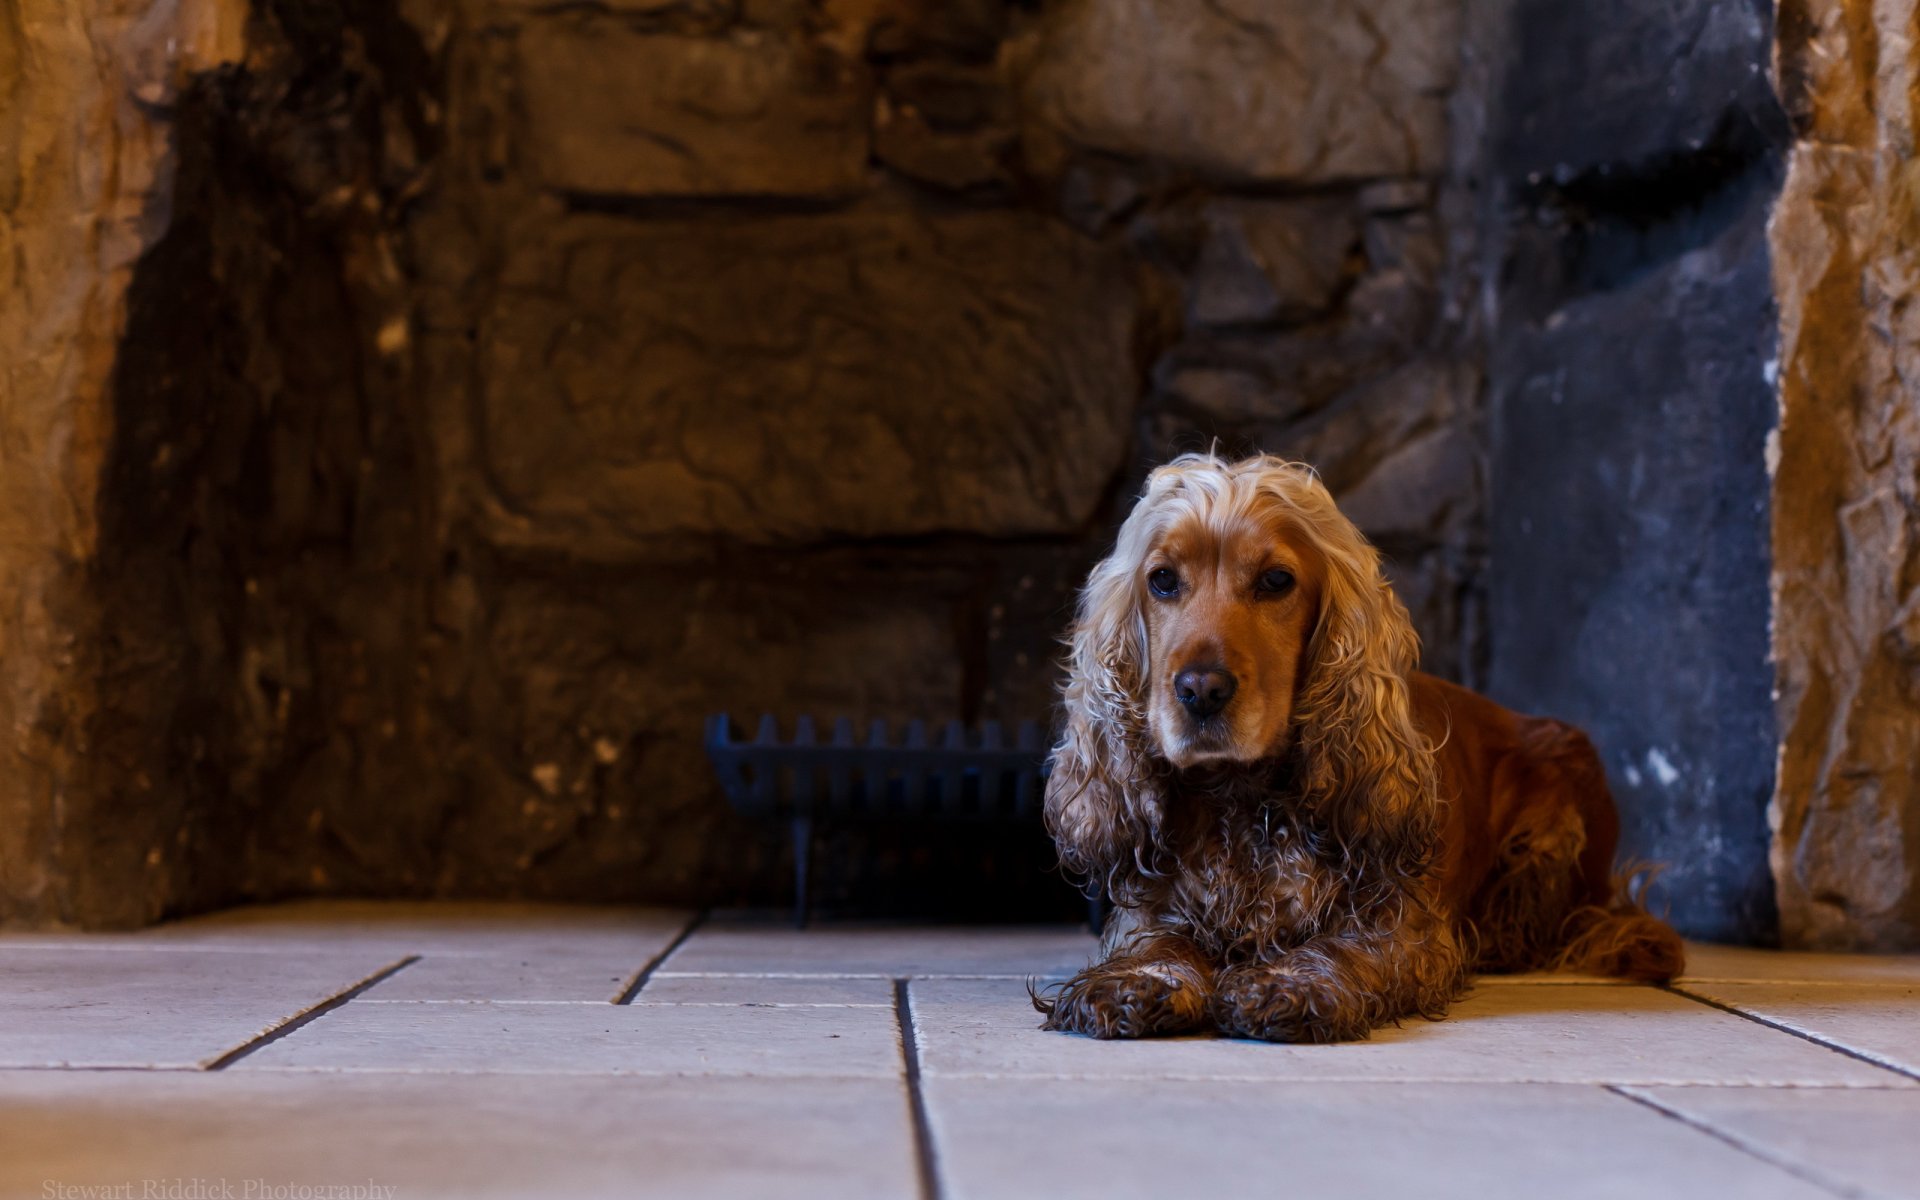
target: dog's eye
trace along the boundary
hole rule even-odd
[[[1178,574],[1170,568],[1161,568],[1152,572],[1148,578],[1149,588],[1155,596],[1162,598],[1173,598],[1179,593],[1180,581]]]
[[[1263,572],[1256,581],[1256,589],[1261,593],[1277,595],[1286,592],[1294,586],[1295,578],[1292,573],[1284,569],[1276,568]]]

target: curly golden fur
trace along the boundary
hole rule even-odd
[[[1667,978],[1680,969],[1679,939],[1607,878],[1618,825],[1597,756],[1577,729],[1520,715],[1415,670],[1419,642],[1371,547],[1308,467],[1264,455],[1237,462],[1190,454],[1154,472],[1109,556],[1090,572],[1069,641],[1063,735],[1053,754],[1045,812],[1064,867],[1115,901],[1100,962],[1036,1002],[1050,1028],[1118,1038],[1206,1029],[1282,1041],[1344,1041],[1409,1015],[1440,1017],[1473,970],[1518,970],[1559,964],[1639,978]]]

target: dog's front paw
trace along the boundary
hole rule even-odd
[[[1176,964],[1148,963],[1118,967],[1103,965],[1090,968],[1049,996],[1035,995],[1035,1006],[1046,1015],[1043,1029],[1079,1033],[1102,1039],[1133,1038],[1191,1032],[1207,1024],[1207,998],[1201,981],[1192,977],[1193,973]]]
[[[1214,1026],[1231,1036],[1290,1043],[1320,1043],[1364,1039],[1374,1025],[1365,999],[1342,987],[1339,980],[1316,972],[1295,973],[1283,967],[1254,965],[1229,968],[1217,976],[1210,1009]]]

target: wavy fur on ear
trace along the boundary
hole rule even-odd
[[[1135,880],[1164,871],[1159,836],[1164,815],[1160,769],[1147,746],[1144,673],[1147,660],[1147,634],[1138,573],[1158,528],[1157,501],[1172,486],[1163,469],[1150,478],[1147,491],[1122,526],[1112,553],[1092,570],[1079,598],[1076,618],[1068,637],[1067,676],[1063,688],[1064,732],[1052,755],[1044,808],[1046,824],[1057,845],[1062,865],[1095,895],[1101,887],[1121,903],[1133,893]]]
[[[1436,770],[1430,745],[1414,726],[1408,684],[1418,656],[1418,639],[1407,613],[1382,572],[1378,552],[1343,514],[1310,468],[1270,457],[1256,460],[1261,490],[1283,501],[1326,559],[1320,620],[1309,645],[1308,671],[1294,711],[1302,797],[1351,858],[1363,854],[1375,865],[1391,865],[1402,877],[1423,871],[1435,846],[1440,816]]]

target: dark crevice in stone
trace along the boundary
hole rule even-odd
[[[567,191],[556,193],[570,213],[616,217],[642,221],[696,218],[755,217],[822,214],[845,210],[854,202],[854,197],[820,197],[729,194],[725,195],[656,197]]]
[[[1543,178],[1516,185],[1513,205],[1517,219],[1547,231],[1562,243],[1557,285],[1573,294],[1619,289],[1678,256],[1707,243],[1738,222],[1755,201],[1768,202],[1781,185],[1784,127],[1767,128],[1744,111],[1729,110],[1703,145],[1673,150],[1639,162],[1594,164],[1564,179]]]
[[[309,766],[372,734],[373,714],[412,692],[411,648],[422,609],[413,561],[421,546],[420,442],[402,401],[404,372],[374,350],[375,331],[398,310],[399,290],[370,251],[400,210],[433,140],[418,90],[430,79],[424,54],[388,7],[274,2],[255,11],[249,63],[194,80],[177,111],[178,165],[170,229],[133,273],[124,339],[111,384],[116,427],[101,481],[100,542],[92,579],[100,626],[98,674],[111,685],[93,729],[87,793],[102,810],[81,825],[100,841],[74,860],[120,908],[81,915],[89,924],[126,923],[314,886],[309,853],[287,854],[283,826],[320,841],[335,835],[321,808],[384,808],[390,800],[342,777],[329,797],[307,795],[298,782]]]

